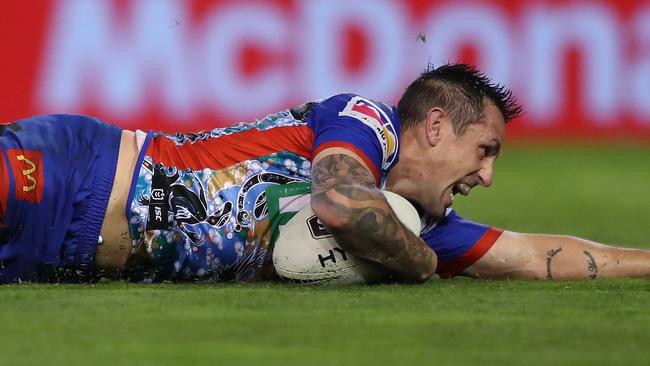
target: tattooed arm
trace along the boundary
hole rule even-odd
[[[502,279],[592,279],[604,277],[650,277],[650,251],[637,249],[631,249],[609,246],[574,237],[538,234],[527,234],[505,231],[488,252],[480,259],[465,270],[462,274],[474,277]]]
[[[314,159],[312,170],[312,193],[311,202],[312,208],[321,221],[332,233],[342,248],[357,257],[380,264],[392,273],[396,279],[405,282],[422,282],[431,276],[435,271],[437,261],[435,253],[416,235],[410,232],[404,225],[400,223],[381,192],[376,186],[373,175],[360,158],[345,149],[331,148],[320,153]]]

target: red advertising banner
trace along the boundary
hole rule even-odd
[[[99,0],[4,1],[0,24],[0,121],[7,122],[30,115],[61,112],[90,114],[126,128],[188,131],[212,128],[257,118],[286,107],[341,92],[355,92],[370,98],[395,104],[406,85],[429,64],[437,65],[449,62],[471,62],[494,79],[512,88],[525,108],[526,116],[509,127],[511,137],[632,137],[650,139],[650,1],[481,1],[295,0],[261,1]]]

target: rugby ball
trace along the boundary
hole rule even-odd
[[[273,262],[276,272],[281,278],[300,283],[326,283],[339,285],[350,284],[362,284],[379,282],[387,276],[386,271],[378,265],[352,256],[340,247],[334,238],[320,222],[312,210],[310,204],[302,209],[285,225],[280,228],[279,236],[273,250]],[[394,193],[387,191],[383,191],[385,197],[400,221],[412,232],[419,236],[421,222],[417,210],[404,198]]]

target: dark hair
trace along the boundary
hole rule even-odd
[[[398,111],[401,118],[402,129],[412,128],[425,118],[428,111],[434,107],[441,107],[448,113],[456,135],[462,134],[466,127],[483,117],[486,99],[494,104],[500,111],[506,123],[522,114],[522,108],[518,103],[511,91],[504,86],[493,82],[481,72],[467,64],[448,64],[435,68],[430,65],[418,78],[407,87],[398,104]]]

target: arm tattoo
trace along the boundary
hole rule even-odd
[[[346,223],[342,228],[329,228],[344,249],[362,258],[382,264],[395,272],[407,275],[435,263],[435,253],[416,235],[412,233],[399,222],[381,193],[376,187],[374,177],[368,169],[351,156],[343,154],[332,154],[321,159],[312,167],[312,205],[319,204],[327,210],[328,214]]]
[[[546,278],[551,281],[553,278],[552,274],[551,267],[552,258],[560,252],[562,251],[562,247],[557,248],[559,249],[550,249],[547,253],[546,264],[547,270],[547,274]]]
[[[587,268],[589,272],[589,277],[592,279],[596,279],[598,275],[598,267],[596,262],[594,258],[590,252],[584,249],[583,254],[587,256],[587,262],[588,266]]]
[[[336,185],[348,184],[352,184],[371,188],[375,188],[375,180],[371,173],[355,159],[347,155],[341,154],[333,154],[325,157],[318,162],[312,169],[312,191],[321,192],[331,188]]]

